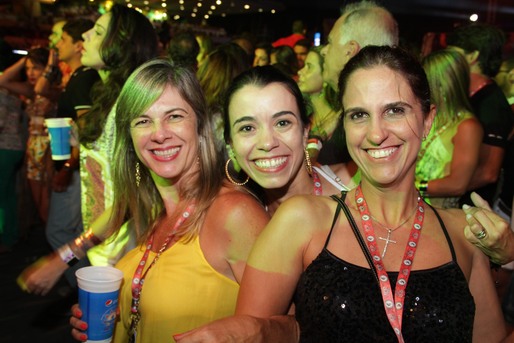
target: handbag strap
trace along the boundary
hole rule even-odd
[[[380,284],[377,272],[375,269],[372,257],[362,236],[348,207],[344,201],[346,197],[347,192],[343,191],[340,198],[335,195],[332,195],[331,198],[338,202],[338,207],[342,208],[350,225],[359,244],[369,265],[372,272],[376,280],[378,285],[380,286]]]

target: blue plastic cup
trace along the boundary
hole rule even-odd
[[[89,324],[86,333],[88,337],[87,342],[96,343],[108,343],[112,340],[114,325],[115,325],[119,291],[123,275],[121,271],[113,267],[105,266],[91,266],[77,269],[76,274],[79,290],[79,305],[83,315],[81,319]]]
[[[52,160],[68,160],[71,155],[70,136],[71,124],[71,118],[52,118],[50,119],[46,119],[45,123],[47,127],[50,138],[50,144],[52,155]]]

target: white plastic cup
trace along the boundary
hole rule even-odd
[[[52,160],[65,160],[69,159],[71,155],[70,136],[71,125],[70,125],[72,118],[52,118],[44,120],[47,127],[50,139],[50,143],[52,155]]]
[[[123,275],[121,271],[113,267],[105,266],[90,266],[78,269],[75,274],[77,278],[79,290],[79,305],[83,315],[81,319],[88,324],[88,328],[85,333],[87,334],[88,338],[87,342],[96,343],[108,343],[112,340],[114,325],[115,325],[119,291]]]

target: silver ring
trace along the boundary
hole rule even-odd
[[[476,235],[477,239],[481,240],[485,238],[487,235],[487,231],[484,229],[477,234]]]

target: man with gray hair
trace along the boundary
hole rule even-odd
[[[360,51],[364,47],[368,45],[387,45],[391,46],[398,45],[398,26],[396,21],[388,10],[372,1],[364,1],[350,4],[345,7],[342,14],[336,22],[329,34],[327,43],[320,53],[324,56],[323,75],[323,79],[336,91],[338,87],[338,78],[340,73],[348,61]]]
[[[338,79],[340,73],[348,61],[367,45],[387,45],[391,46],[398,45],[398,26],[396,21],[388,10],[372,1],[363,1],[350,4],[345,7],[342,14],[335,23],[328,37],[328,42],[320,52],[324,58],[323,71],[323,78],[333,90],[338,91]],[[349,163],[351,159],[347,150],[342,125],[337,125],[331,136],[322,142],[322,147],[316,161],[322,164],[331,165],[341,163]]]

